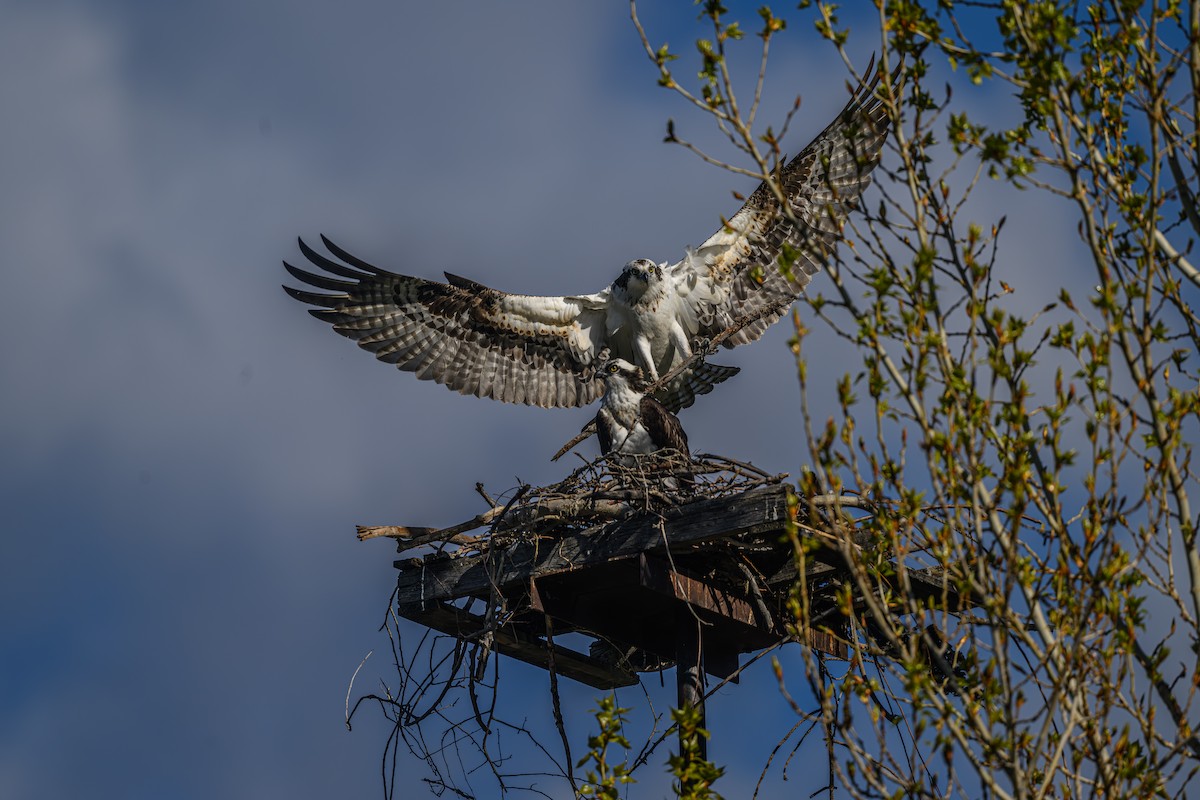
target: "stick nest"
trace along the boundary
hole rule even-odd
[[[491,508],[468,521],[444,528],[424,528],[405,526],[357,526],[359,540],[384,537],[396,539],[400,553],[430,547],[433,551],[420,554],[427,560],[484,553],[494,544],[506,546],[520,539],[545,537],[556,538],[637,514],[655,514],[682,503],[737,495],[757,487],[783,482],[787,474],[772,475],[746,462],[711,454],[695,454],[690,460],[674,450],[642,455],[621,457],[624,463],[603,456],[580,467],[555,484],[538,488],[524,483],[495,501],[479,483],[475,488]]]

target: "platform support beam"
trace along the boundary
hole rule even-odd
[[[700,621],[690,609],[682,608],[677,611],[676,626],[676,647],[677,701],[680,709],[693,708],[698,710],[700,727],[707,728],[703,684],[703,640]],[[699,755],[701,759],[707,760],[707,739],[701,735],[698,742]],[[679,734],[680,755],[684,752],[684,733],[681,727]]]

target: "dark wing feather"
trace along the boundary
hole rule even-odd
[[[603,393],[603,385],[590,368],[605,332],[604,294],[576,297],[543,297],[509,294],[448,274],[449,284],[395,274],[367,263],[321,237],[338,262],[315,251],[301,240],[299,246],[306,259],[329,275],[306,271],[285,263],[288,273],[306,285],[337,294],[322,294],[284,286],[289,296],[314,307],[309,312],[387,363],[465,394],[545,407],[575,407],[590,404]]]
[[[688,327],[701,336],[715,336],[743,317],[757,320],[723,342],[728,348],[755,340],[783,314],[836,247],[845,217],[869,184],[890,128],[886,106],[879,98],[881,74],[869,67],[865,78],[837,118],[778,173],[793,219],[787,217],[771,187],[764,181],[728,223],[671,270],[679,292],[685,296],[684,311]],[[788,276],[779,269],[779,258],[786,247],[798,256]]]
[[[655,396],[669,411],[676,412],[694,404],[696,396],[711,392],[715,385],[724,381],[740,372],[740,368],[719,365],[701,361],[660,389]]]
[[[640,403],[640,410],[642,422],[654,443],[661,449],[672,448],[690,457],[687,436],[677,416],[669,411],[664,405],[649,395],[644,395]]]
[[[641,399],[640,412],[643,423],[656,445],[662,450],[673,449],[680,454],[685,465],[677,469],[672,467],[672,474],[678,481],[678,485],[685,493],[690,494],[694,491],[695,481],[686,434],[677,416],[669,411],[666,407],[651,396],[647,395]]]
[[[611,451],[614,445],[612,421],[611,412],[602,404],[594,419],[601,454],[606,455]]]

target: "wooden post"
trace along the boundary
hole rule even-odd
[[[680,708],[695,707],[699,713],[701,727],[707,727],[706,723],[703,684],[703,643],[699,620],[687,606],[679,608],[676,614],[676,641],[677,701]],[[698,741],[699,755],[701,759],[707,760],[707,739],[701,736]],[[684,734],[681,727],[679,734],[680,755],[684,753]]]

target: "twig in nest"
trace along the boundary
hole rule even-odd
[[[785,476],[773,476],[749,463],[723,456],[712,454],[704,453],[693,456],[698,460],[708,460],[720,462],[736,468],[734,471],[741,470],[751,473],[765,479],[771,479],[774,477],[787,477]]]
[[[579,444],[592,436],[596,434],[596,428],[595,421],[593,420],[586,424],[579,434],[578,434],[560,448],[552,457],[551,462],[556,461]]]
[[[459,548],[451,556],[488,551],[501,533],[507,541],[514,537],[522,538],[555,537],[579,527],[622,518],[638,511],[659,511],[694,500],[719,497],[778,482],[785,476],[773,476],[747,463],[721,456],[700,454],[687,461],[673,451],[633,457],[629,466],[602,456],[580,467],[558,483],[545,487],[521,486],[502,508],[495,506],[463,523],[443,528],[390,525],[357,527],[359,539],[380,538],[396,539],[400,553],[433,544],[440,554],[447,545]],[[677,493],[664,484],[661,477],[686,473],[695,479],[686,493]],[[491,502],[495,502],[478,486],[475,490]],[[467,532],[481,528],[486,529],[473,534]]]
[[[448,541],[455,544],[454,539],[465,532],[490,524],[502,514],[503,509],[494,508],[460,524],[441,529],[424,527],[392,526],[356,526],[357,537],[361,542],[371,538],[385,537],[399,539],[404,546],[413,547],[437,541]]]
[[[750,567],[742,560],[736,558],[733,562],[745,578],[747,582],[747,586],[761,619],[761,625],[770,631],[774,629],[774,620],[765,602],[757,576],[752,573]]]
[[[871,510],[875,508],[877,504],[869,499],[854,495],[850,495],[831,493],[832,494],[816,495],[804,499],[805,502],[818,507],[847,507]]]

